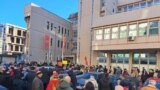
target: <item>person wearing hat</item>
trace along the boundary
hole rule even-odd
[[[140,90],[158,90],[156,87],[156,81],[154,80],[150,80],[148,85],[141,88]]]
[[[32,83],[32,90],[44,90],[43,82],[42,82],[40,78],[42,78],[42,74],[43,75],[41,71],[37,71],[36,73],[37,75],[34,79]]]
[[[58,79],[59,76],[57,72],[55,71],[53,71],[53,75],[51,77],[46,90],[56,90],[56,88],[59,84],[59,77]]]

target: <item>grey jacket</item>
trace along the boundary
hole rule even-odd
[[[44,90],[44,87],[42,81],[37,77],[35,77],[32,83],[32,90]]]

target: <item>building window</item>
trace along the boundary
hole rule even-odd
[[[53,23],[51,23],[51,30],[53,30]]]
[[[59,25],[58,27],[58,33],[60,33],[60,29],[61,29]]]
[[[15,51],[19,51],[19,46],[15,46]]]
[[[149,64],[156,65],[157,64],[157,60],[156,53],[149,53]]]
[[[10,45],[10,50],[13,51],[13,45]]]
[[[140,56],[140,64],[148,64],[147,58],[147,54],[145,53],[141,53]]]
[[[135,64],[139,64],[139,53],[134,53],[133,55],[133,59],[132,63]]]
[[[69,35],[69,29],[68,31],[68,37]]]
[[[139,36],[146,36],[147,34],[147,23],[143,23],[139,24]]]
[[[105,5],[105,0],[100,0],[101,4],[101,7],[104,7]]]
[[[50,46],[52,46],[52,41],[53,39],[51,37],[50,42]]]
[[[67,49],[69,49],[69,43],[67,41]]]
[[[20,36],[21,36],[21,30],[17,30],[17,35]]]
[[[63,41],[61,41],[61,49],[63,46]]]
[[[120,38],[126,38],[127,36],[127,26],[120,26]]]
[[[100,30],[96,30],[96,40],[102,40],[102,36],[103,32],[101,28]]]
[[[104,28],[104,39],[110,39],[110,28],[106,28],[105,30]]]
[[[47,21],[47,30],[49,30],[49,21]]]
[[[149,35],[156,35],[160,32],[157,31],[159,30],[158,25],[158,21],[154,21],[150,22],[150,24]]]
[[[62,34],[63,36],[63,31],[64,31],[62,26]]]
[[[152,6],[153,4],[153,0],[148,0],[147,3],[148,7]]]
[[[60,45],[60,41],[58,40],[57,46],[59,49]]]
[[[66,34],[66,27],[65,29],[65,36]]]
[[[132,5],[128,5],[128,11],[134,10],[133,9],[133,5],[131,4]]]
[[[139,7],[139,3],[135,3],[134,5],[134,9],[138,9]]]
[[[13,27],[9,27],[9,34],[13,35]]]
[[[127,5],[123,6],[123,11],[126,12],[127,12]]]
[[[16,38],[16,43],[19,44],[20,44],[20,38]]]
[[[155,5],[156,4],[160,4],[160,0],[154,0]]]
[[[141,8],[145,8],[146,6],[146,1],[142,1],[141,3],[140,1]]]
[[[117,39],[118,37],[118,27],[113,27],[112,30],[112,39]]]
[[[11,43],[14,43],[14,37],[11,37]]]
[[[77,37],[77,30],[75,30],[74,33],[74,37]]]
[[[132,24],[134,25],[129,25],[129,36],[137,36],[137,31],[136,24]]]

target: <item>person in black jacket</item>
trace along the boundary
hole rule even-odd
[[[71,85],[74,90],[76,90],[77,79],[76,76],[73,71],[73,67],[72,66],[68,72],[68,74],[71,78]]]
[[[27,82],[27,84],[28,90],[31,90],[32,88],[32,84],[34,77],[35,79],[36,74],[34,70],[35,70],[35,67],[30,67],[31,70],[28,70],[28,72],[25,78],[25,79]]]
[[[103,74],[100,79],[99,82],[99,90],[111,90],[111,81],[110,83],[108,72],[107,74]]]

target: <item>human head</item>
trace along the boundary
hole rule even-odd
[[[120,85],[121,80],[119,80],[118,79],[117,84]]]
[[[39,78],[41,78],[43,75],[41,71],[37,71],[36,73]]]
[[[64,78],[64,82],[65,81],[69,83],[71,82],[71,78],[69,76],[65,76]]]

